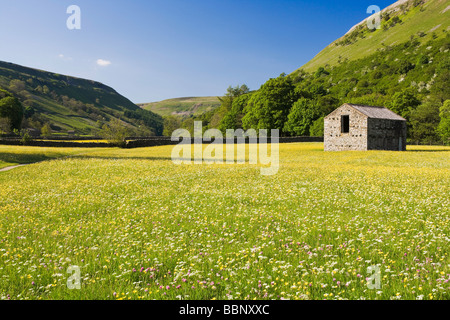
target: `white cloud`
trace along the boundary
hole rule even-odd
[[[102,59],[98,59],[97,61],[97,65],[102,66],[100,67],[105,67],[111,65],[111,61],[106,60]]]
[[[71,61],[74,60],[70,57],[65,56],[64,54],[59,54],[58,56],[61,60],[66,61]]]

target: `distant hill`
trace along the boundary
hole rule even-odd
[[[151,111],[159,115],[164,116],[174,115],[181,117],[198,116],[221,106],[218,97],[184,97],[182,98],[178,98],[165,100],[158,102],[154,102],[141,104],[137,104],[142,108]]]
[[[325,65],[334,66],[343,61],[352,61],[366,57],[388,46],[396,45],[410,40],[411,36],[416,36],[423,44],[436,37],[445,37],[444,30],[450,30],[450,1],[442,0],[400,0],[381,11],[381,29],[371,31],[367,27],[367,19],[352,27],[349,32],[329,45],[310,61],[300,68],[308,72],[314,72],[320,67]]]
[[[162,117],[147,110],[143,110],[113,89],[101,83],[30,68],[14,64],[0,61],[0,87],[9,91],[19,98],[26,109],[23,127],[30,127],[40,129],[46,122],[52,127],[53,131],[63,133],[69,131],[75,131],[80,134],[94,134],[105,123],[113,119],[121,119],[126,126],[137,135],[148,135],[152,134],[161,135],[163,130],[163,122]]]

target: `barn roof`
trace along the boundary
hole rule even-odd
[[[380,107],[372,106],[361,105],[347,104],[370,118],[372,118],[394,120],[406,121],[407,120],[392,111],[384,107]]]

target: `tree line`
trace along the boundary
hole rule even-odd
[[[203,121],[204,129],[217,128],[225,132],[226,129],[279,129],[283,136],[323,136],[324,124],[324,117],[344,103],[351,103],[387,107],[408,120],[408,140],[413,143],[449,143],[450,133],[450,54],[450,36],[445,29],[446,35],[440,38],[436,36],[426,43],[422,43],[414,36],[407,42],[393,46],[384,46],[368,57],[354,61],[343,61],[337,66],[321,66],[312,74],[301,69],[289,75],[282,74],[278,77],[270,79],[257,90],[252,91],[245,85],[228,88],[226,94],[221,99],[221,106],[200,116],[183,119],[172,116],[164,118],[164,135],[170,135],[173,130],[181,127],[192,131],[194,121]]]

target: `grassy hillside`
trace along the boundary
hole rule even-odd
[[[154,113],[143,110],[111,88],[98,82],[67,76],[25,67],[10,63],[0,61],[0,87],[9,91],[19,98],[26,109],[26,117],[23,127],[33,127],[39,129],[46,123],[50,124],[54,132],[66,132],[71,129],[79,133],[94,133],[105,123],[115,118],[123,120],[123,124],[138,134],[162,134],[162,118]]]
[[[429,0],[425,1],[417,0],[411,0],[409,1],[399,1],[382,11],[382,18],[381,29],[372,32],[367,27],[366,20],[357,25],[348,33],[328,46],[309,62],[301,68],[308,72],[316,71],[321,66],[329,65],[331,66],[338,65],[340,61],[351,61],[366,57],[374,53],[381,48],[398,44],[410,40],[411,36],[416,36],[423,44],[436,36],[442,38],[444,30],[449,30],[450,26],[450,2],[443,0]]]
[[[371,32],[365,22],[355,26],[346,36],[339,39],[331,45],[304,67],[297,70],[287,76],[283,74],[275,79],[269,79],[260,89],[234,101],[231,108],[222,116],[217,112],[209,119],[216,119],[207,123],[208,128],[279,129],[283,135],[301,135],[324,136],[324,117],[344,103],[363,104],[388,107],[408,120],[408,136],[410,142],[431,144],[436,143],[450,144],[446,134],[448,121],[442,109],[450,97],[450,18],[450,6],[448,1],[434,0],[423,1],[411,0],[390,7],[382,13],[383,27],[379,30]]]
[[[159,115],[163,116],[176,115],[174,116],[187,117],[192,115],[194,116],[198,116],[214,109],[220,106],[220,102],[217,97],[184,97],[182,98],[178,98],[165,100],[158,102],[147,103],[143,104],[138,104],[144,109],[149,110]]]

